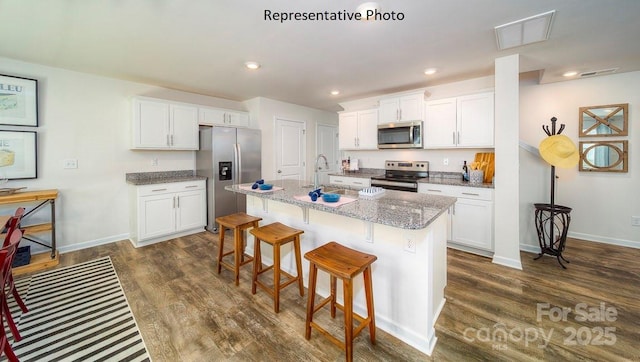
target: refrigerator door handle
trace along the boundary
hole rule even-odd
[[[239,161],[239,154],[238,145],[239,144],[236,143],[232,144],[233,150],[233,160],[232,171],[233,175],[232,179],[234,185],[240,184]]]
[[[237,176],[238,184],[239,184],[243,183],[241,175],[242,165],[242,153],[241,146],[238,142],[238,144],[236,144],[237,156],[237,163],[236,161],[237,169]]]

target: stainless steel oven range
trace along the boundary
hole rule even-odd
[[[417,192],[418,188],[418,180],[420,179],[429,177],[429,161],[385,161],[385,174],[382,176],[375,176],[371,178],[371,186],[377,186],[387,189],[413,192]]]

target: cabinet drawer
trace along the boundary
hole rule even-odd
[[[341,176],[330,176],[330,183],[336,185],[348,186],[359,187],[369,187],[371,184],[371,180],[368,178],[349,177]]]
[[[138,196],[145,196],[158,194],[171,193],[186,191],[200,190],[205,188],[205,183],[202,179],[197,181],[182,182],[170,183],[165,183],[148,185],[138,186]]]
[[[430,194],[440,194],[444,196],[449,196],[461,198],[482,200],[493,201],[493,189],[487,188],[481,188],[462,186],[457,186],[421,183],[419,186],[419,192]]]

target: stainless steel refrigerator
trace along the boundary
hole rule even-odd
[[[229,185],[253,182],[261,178],[261,131],[256,129],[233,128],[227,127],[212,127],[200,126],[200,148],[196,155],[196,174],[207,177],[207,229],[214,232],[218,232],[218,226],[215,222],[216,217],[222,216],[246,210],[246,195],[229,191],[223,188]]]

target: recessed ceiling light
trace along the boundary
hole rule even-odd
[[[437,69],[435,68],[429,68],[424,71],[424,73],[427,75],[432,75],[436,73],[437,71]]]
[[[380,12],[381,8],[379,4],[375,2],[366,2],[359,5],[356,9],[356,11],[361,14],[361,20],[369,20],[367,17],[367,13],[372,14],[376,12]]]
[[[245,62],[246,69],[247,68],[253,70],[260,68],[260,64],[256,62],[252,61],[247,61],[249,62]]]
[[[570,77],[574,76],[578,74],[577,71],[568,71],[562,74],[564,75],[562,76],[566,77]]]
[[[340,94],[340,91],[338,90],[332,90],[330,93],[330,94],[335,96]]]

